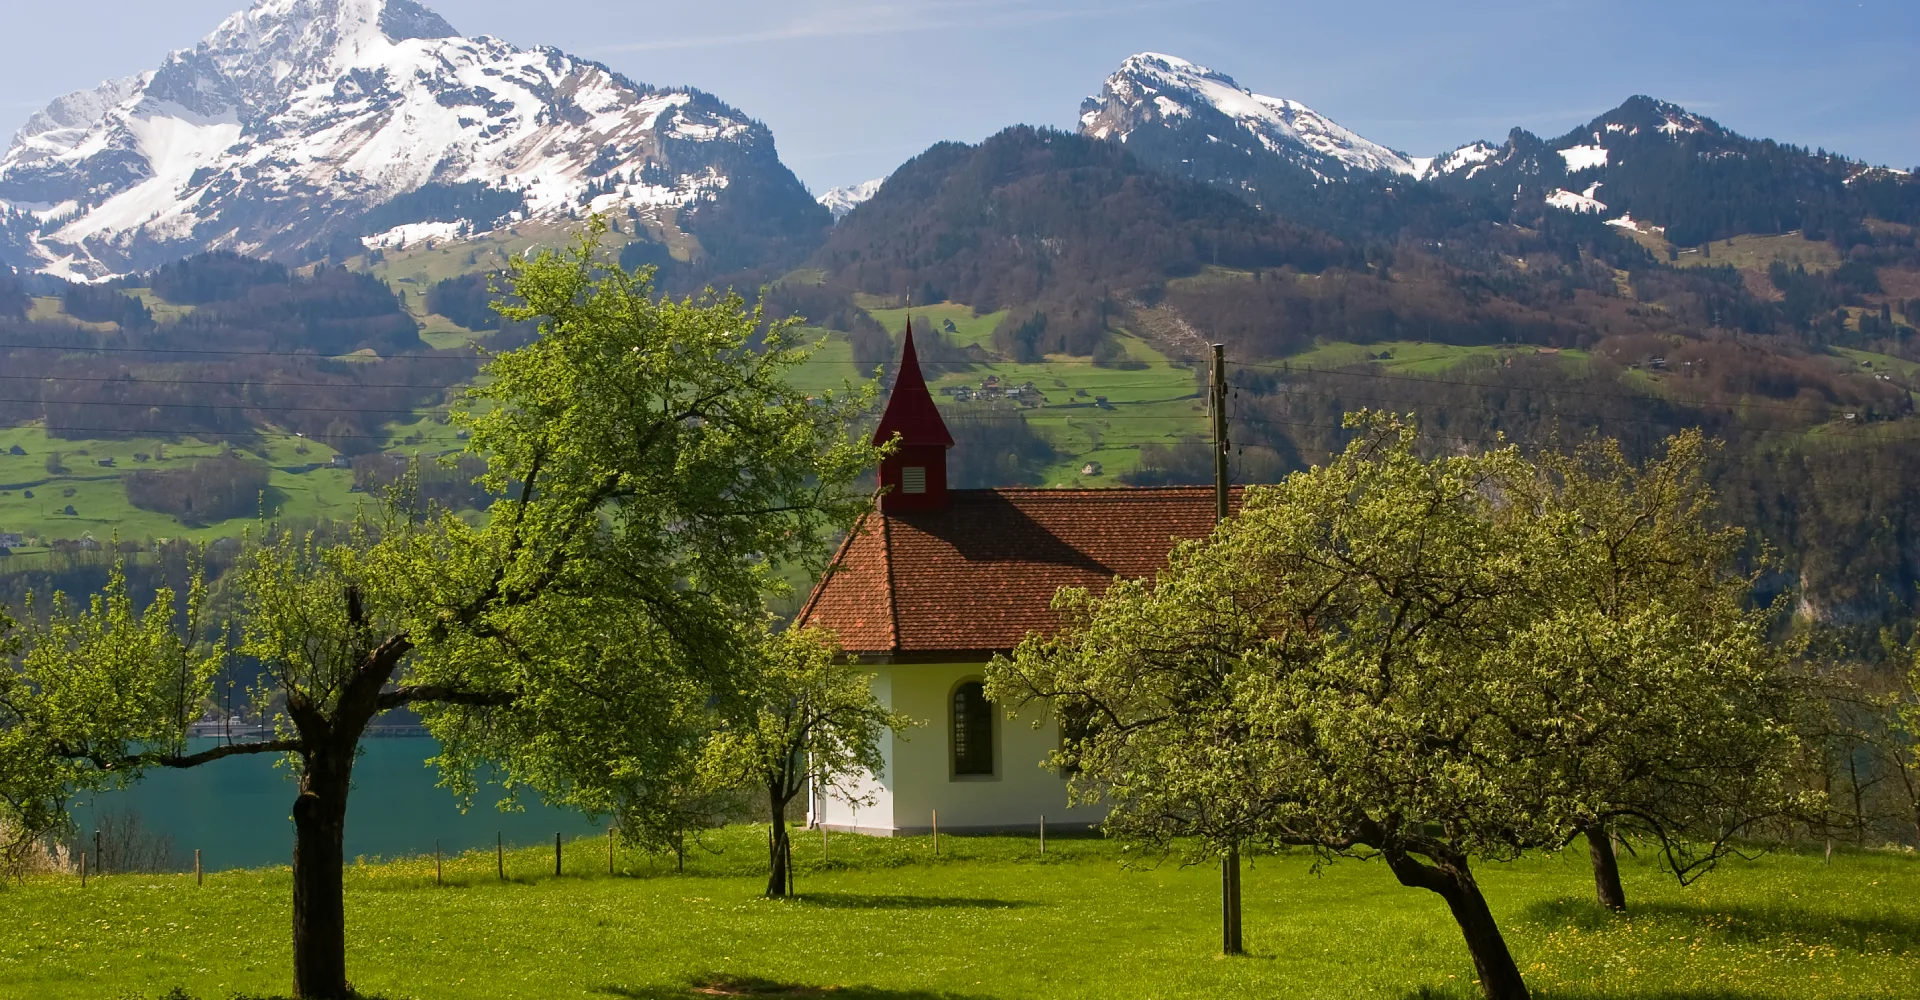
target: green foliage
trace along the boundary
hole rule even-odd
[[[871,791],[856,787],[865,780],[877,780],[884,772],[883,735],[908,729],[914,720],[884,708],[872,692],[870,675],[841,653],[831,633],[806,628],[769,632],[764,624],[742,639],[751,649],[738,687],[720,699],[718,727],[705,744],[700,767],[703,784],[712,789],[754,788],[764,794],[775,827],[770,845],[769,895],[785,895],[791,853],[783,820],[788,804],[813,781],[821,794],[839,797],[856,804],[871,803]]]
[[[1513,637],[1504,653],[1536,673],[1530,696],[1555,701],[1529,707],[1553,723],[1553,741],[1564,744],[1566,765],[1587,798],[1581,809],[1597,823],[1656,840],[1664,862],[1684,881],[1711,867],[1760,821],[1813,807],[1784,793],[1800,744],[1793,726],[1808,691],[1791,668],[1794,648],[1770,643],[1769,632],[1786,605],[1752,607],[1751,578],[1736,571],[1745,543],[1743,530],[1714,526],[1716,500],[1704,477],[1708,446],[1695,430],[1670,439],[1664,453],[1636,467],[1612,440],[1593,440],[1572,453],[1542,455],[1540,474],[1514,490],[1540,541],[1531,548],[1540,603],[1528,628]]]
[[[446,781],[471,795],[477,766],[497,762],[512,789],[530,785],[551,800],[621,817],[623,827],[644,830],[676,806],[705,722],[706,696],[745,668],[735,640],[739,618],[782,587],[782,570],[817,556],[816,540],[845,525],[869,502],[855,487],[878,453],[847,433],[872,391],[808,399],[783,377],[806,357],[784,324],[765,328],[737,297],[656,301],[646,270],[629,274],[600,263],[597,220],[569,251],[514,262],[512,321],[541,321],[539,341],[493,359],[461,422],[487,466],[479,481],[496,500],[479,526],[420,500],[418,470],[395,486],[379,518],[363,517],[341,541],[277,530],[253,547],[235,579],[243,652],[263,667],[255,708],[278,721],[275,737],[182,755],[150,747],[177,747],[185,722],[205,700],[210,673],[171,632],[169,594],[136,616],[119,582],[84,615],[57,610],[45,633],[31,633],[11,673],[0,788],[19,788],[16,825],[32,831],[59,822],[67,792],[158,766],[195,766],[240,753],[297,753],[301,790],[295,802],[295,992],[307,998],[348,993],[339,871],[353,760],[363,728],[381,711],[415,705],[442,742]]]
[[[1204,541],[1182,544],[1155,580],[1118,583],[1104,595],[1066,589],[1055,599],[1065,627],[1052,638],[1031,637],[988,669],[995,701],[1051,700],[1070,735],[1056,761],[1072,769],[1074,798],[1112,803],[1105,830],[1160,848],[1188,837],[1204,852],[1252,841],[1307,847],[1326,857],[1381,857],[1401,883],[1442,894],[1458,918],[1489,997],[1527,995],[1470,871],[1470,860],[1510,861],[1532,851],[1559,849],[1596,823],[1618,819],[1662,841],[1670,866],[1683,877],[1723,856],[1733,835],[1785,805],[1778,790],[1793,757],[1792,693],[1766,634],[1771,615],[1746,610],[1746,580],[1727,574],[1741,536],[1707,527],[1699,435],[1675,439],[1663,460],[1632,470],[1613,447],[1598,444],[1538,471],[1513,449],[1424,460],[1415,455],[1413,426],[1365,412],[1350,419],[1365,433],[1332,462],[1247,493],[1243,510]]]
[[[11,871],[22,863],[39,838],[66,830],[66,804],[75,792],[110,789],[137,778],[141,769],[181,760],[187,724],[199,715],[202,693],[224,658],[222,648],[201,642],[207,595],[196,570],[182,605],[171,588],[162,587],[143,609],[129,596],[125,569],[116,565],[104,589],[80,607],[56,592],[44,624],[30,619],[19,635],[14,622],[0,611],[0,761],[0,869]]]
[[[742,674],[742,685],[723,702],[719,727],[705,747],[701,770],[713,786],[728,788],[749,784],[773,790],[782,808],[811,776],[829,792],[866,802],[853,783],[868,776],[877,778],[885,773],[881,742],[885,730],[905,731],[915,723],[909,717],[884,709],[872,692],[870,674],[842,654],[831,634],[809,628],[763,632],[753,640],[752,664]]]
[[[539,341],[491,361],[484,385],[469,392],[478,412],[458,417],[490,467],[482,481],[498,500],[484,530],[449,527],[464,552],[490,569],[488,599],[465,629],[447,632],[422,659],[434,674],[520,692],[510,712],[456,705],[427,711],[428,723],[446,744],[442,761],[457,777],[486,760],[501,763],[510,778],[592,813],[614,813],[630,834],[650,828],[647,816],[684,796],[684,764],[704,720],[687,704],[742,671],[736,624],[767,593],[785,590],[781,571],[791,565],[819,567],[818,539],[844,527],[869,500],[854,485],[878,454],[848,432],[871,402],[871,390],[806,396],[786,381],[807,356],[790,323],[766,324],[736,296],[654,300],[648,272],[602,268],[594,255],[597,221],[571,252],[513,261],[510,273],[519,304],[504,309],[509,321],[542,321]]]

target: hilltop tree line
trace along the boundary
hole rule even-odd
[[[53,438],[197,437],[246,446],[268,425],[304,435],[351,454],[378,450],[383,425],[446,400],[448,390],[476,373],[479,359],[468,352],[433,352],[419,337],[419,328],[394,293],[374,277],[326,265],[300,275],[277,263],[216,251],[165,265],[146,278],[122,279],[100,285],[73,285],[43,277],[0,276],[0,368],[33,378],[12,382],[0,402],[0,424],[43,423]],[[55,298],[69,318],[30,318],[35,294]],[[161,320],[134,291],[145,288],[155,300],[188,309]]]

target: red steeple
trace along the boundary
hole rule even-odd
[[[946,450],[955,444],[932,398],[917,359],[909,316],[904,337],[900,367],[883,415],[872,440],[877,446],[899,436],[898,448],[880,464],[880,482],[884,491],[880,507],[885,513],[947,506]]]

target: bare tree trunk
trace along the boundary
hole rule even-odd
[[[771,821],[771,834],[769,840],[769,879],[766,892],[767,897],[786,897],[788,888],[787,869],[789,854],[787,847],[787,832],[784,820],[784,805],[777,789],[770,789]]]
[[[1585,828],[1584,834],[1588,842],[1595,883],[1597,903],[1603,908],[1618,912],[1624,912],[1627,905],[1623,886],[1620,877],[1617,859],[1609,832],[1603,824],[1596,823]]]
[[[1437,856],[1427,851],[1436,864],[1430,865],[1419,862],[1400,849],[1383,851],[1383,855],[1402,885],[1430,889],[1443,897],[1461,930],[1478,975],[1483,994],[1489,1000],[1530,1000],[1529,991],[1483,896],[1469,870],[1465,856],[1442,851]]]
[[[354,756],[352,743],[344,747],[324,746],[305,751],[306,766],[293,810],[295,841],[293,861],[293,938],[294,994],[300,1000],[341,1000],[352,996],[346,975],[343,888],[343,834]]]

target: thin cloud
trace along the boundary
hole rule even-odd
[[[890,35],[936,30],[1014,27],[1061,21],[1109,16],[1126,12],[1213,4],[1219,0],[1165,0],[1093,7],[1033,8],[1006,0],[979,0],[919,5],[891,4],[875,5],[750,32],[722,35],[653,39],[598,47],[590,51],[604,54],[693,49],[776,42]],[[954,16],[961,11],[979,12],[964,17]]]

